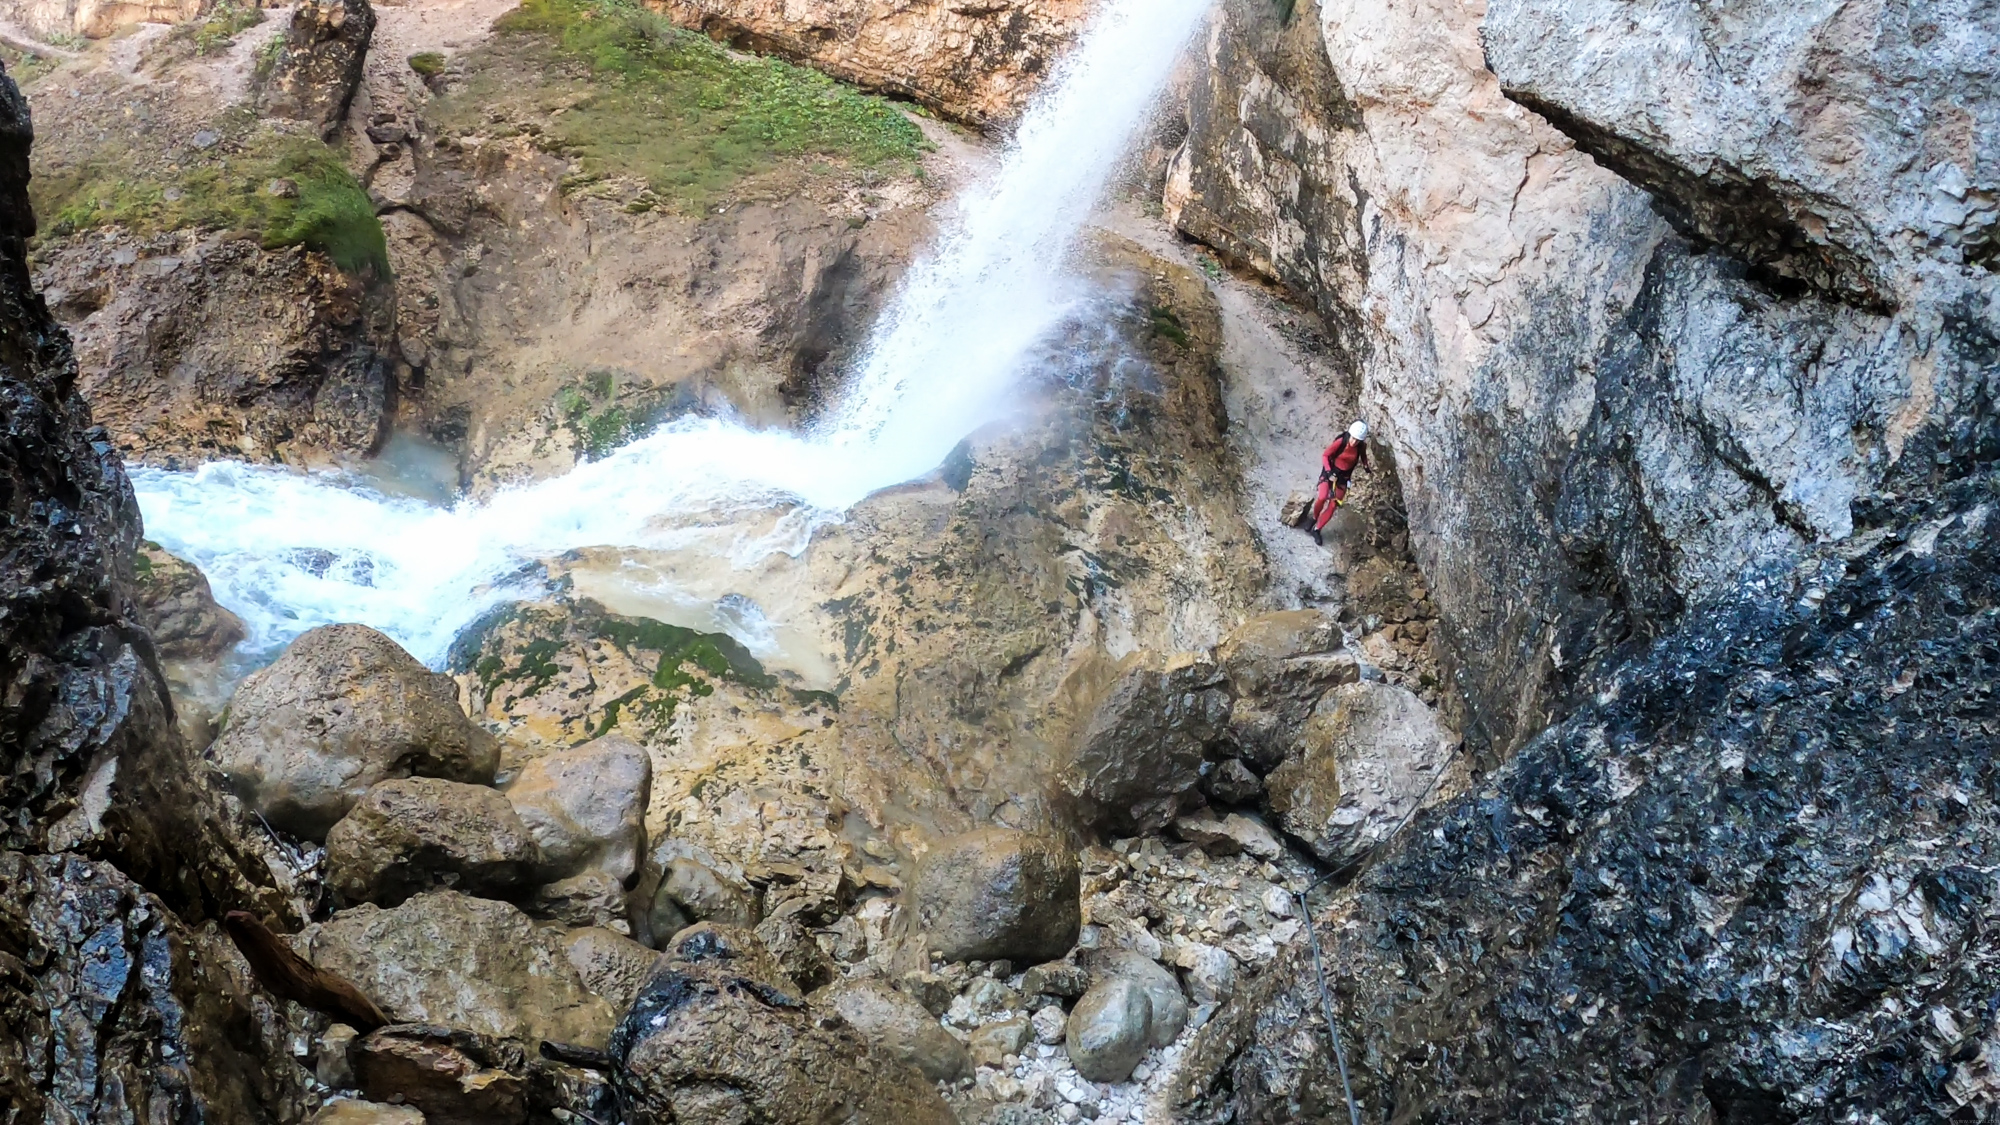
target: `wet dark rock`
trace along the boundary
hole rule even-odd
[[[264,109],[271,115],[305,122],[330,139],[342,123],[362,77],[377,18],[368,0],[305,0],[294,10],[281,53],[268,78],[263,95]]]
[[[998,828],[981,830],[945,841],[926,857],[917,878],[914,901],[916,924],[931,948],[950,962],[1001,958],[1030,963],[1061,957],[1075,944],[1081,925],[1080,868],[1076,853],[1058,839]]]
[[[426,1025],[395,1025],[375,1031],[356,1044],[354,1067],[360,1090],[375,1102],[406,1103],[421,1111],[426,1125],[523,1125],[528,1116],[527,1082],[522,1075],[526,1065],[519,1044],[499,1042],[445,1027]]]
[[[839,1021],[817,1019],[802,1001],[759,980],[733,971],[729,959],[717,957],[697,961],[673,960],[658,966],[612,1037],[613,1079],[625,1120],[634,1125],[716,1125],[750,1120],[778,1125],[859,1125],[863,1122],[906,1122],[912,1125],[951,1125],[955,1118],[933,1086],[916,1069],[872,1050],[860,1034]]]
[[[1207,747],[1221,737],[1229,722],[1231,702],[1222,676],[1214,665],[1194,655],[1166,659],[1140,651],[1123,660],[1079,733],[1061,780],[1065,789],[1082,803],[1093,819],[1116,831],[1157,829],[1170,821],[1200,782],[1200,767]]]
[[[1264,781],[1240,761],[1232,758],[1216,764],[1204,781],[1204,791],[1216,802],[1226,805],[1239,805],[1252,803],[1264,793]]]
[[[1988,469],[1929,500],[1879,500],[1864,509],[1876,527],[1796,568],[1746,582],[1739,602],[1695,612],[1688,627],[1608,678],[1574,716],[1545,733],[1471,795],[1419,817],[1318,920],[1363,1110],[1429,1120],[1947,1121],[1981,1119],[1995,1102],[1985,1069],[2000,973],[1989,923],[1998,900],[1989,870],[2000,811],[1993,783],[2000,737],[2000,518],[2000,483]],[[1296,953],[1250,986],[1198,1037],[1189,1066],[1224,1078],[1180,1109],[1177,1120],[1265,1122],[1346,1119],[1324,1043],[1310,966]]]

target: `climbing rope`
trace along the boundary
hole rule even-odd
[[[1353,1093],[1342,1041],[1338,1029],[1336,1008],[1326,981],[1321,952],[1307,896],[1333,876],[1336,872],[1329,872],[1301,891],[1297,895],[1309,942],[1318,987],[1329,1038],[1335,1057],[1352,1125],[1361,1125],[1361,1115]]]

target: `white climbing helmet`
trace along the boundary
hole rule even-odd
[[[1369,434],[1369,428],[1365,421],[1356,421],[1349,429],[1349,435],[1356,441],[1365,441]]]

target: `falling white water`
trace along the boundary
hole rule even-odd
[[[260,654],[321,623],[362,622],[384,630],[425,661],[439,663],[456,634],[489,607],[541,584],[536,562],[586,547],[700,553],[724,571],[752,572],[776,555],[799,556],[814,533],[874,491],[930,473],[969,433],[1008,414],[1039,344],[1079,309],[1085,289],[1066,269],[1074,243],[1210,0],[1104,0],[1089,27],[1026,114],[996,174],[955,201],[938,244],[911,270],[877,328],[851,385],[813,433],[751,429],[712,419],[684,419],[564,476],[447,508],[384,494],[357,478],[217,462],[186,474],[139,467],[131,471],[150,537],[203,568],[220,602],[242,615],[252,630],[245,649]],[[718,619],[754,650],[768,643],[769,622],[737,612]],[[680,595],[717,601],[723,590]]]

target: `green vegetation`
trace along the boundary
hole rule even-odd
[[[222,53],[232,47],[236,35],[263,22],[264,14],[254,1],[240,5],[232,0],[221,0],[200,23],[181,24],[173,34],[192,43],[196,53],[205,56]]]
[[[1190,343],[1190,339],[1181,320],[1173,310],[1164,306],[1154,306],[1151,310],[1151,325],[1153,336],[1163,337],[1184,348]]]
[[[495,24],[500,41],[488,50],[546,52],[554,65],[486,66],[445,109],[471,125],[509,93],[540,99],[539,143],[577,158],[582,172],[566,184],[572,191],[606,179],[636,180],[645,186],[632,209],[668,206],[697,210],[744,179],[797,157],[826,157],[863,169],[913,161],[928,147],[920,131],[892,104],[836,83],[822,74],[776,60],[742,57],[697,34],[686,32],[626,0],[529,0]],[[565,95],[558,87],[565,70],[584,81],[581,92]],[[541,90],[520,90],[523,73],[542,75]]]
[[[126,153],[103,152],[84,165],[39,168],[30,188],[47,236],[62,237],[83,230],[116,225],[144,234],[187,228],[245,231],[255,235],[266,248],[300,245],[327,253],[340,268],[354,273],[370,269],[386,279],[389,272],[385,237],[370,200],[334,150],[316,138],[283,133],[239,121],[218,123],[208,148],[187,153],[179,163],[144,169]]]
[[[617,389],[616,374],[609,371],[592,372],[580,385],[565,388],[557,394],[556,407],[561,423],[576,439],[585,460],[598,460],[643,432],[651,423],[650,412],[636,412],[615,401]]]
[[[439,52],[429,51],[411,55],[406,60],[411,70],[423,78],[427,79],[435,77],[443,72],[447,61],[446,56]]]

